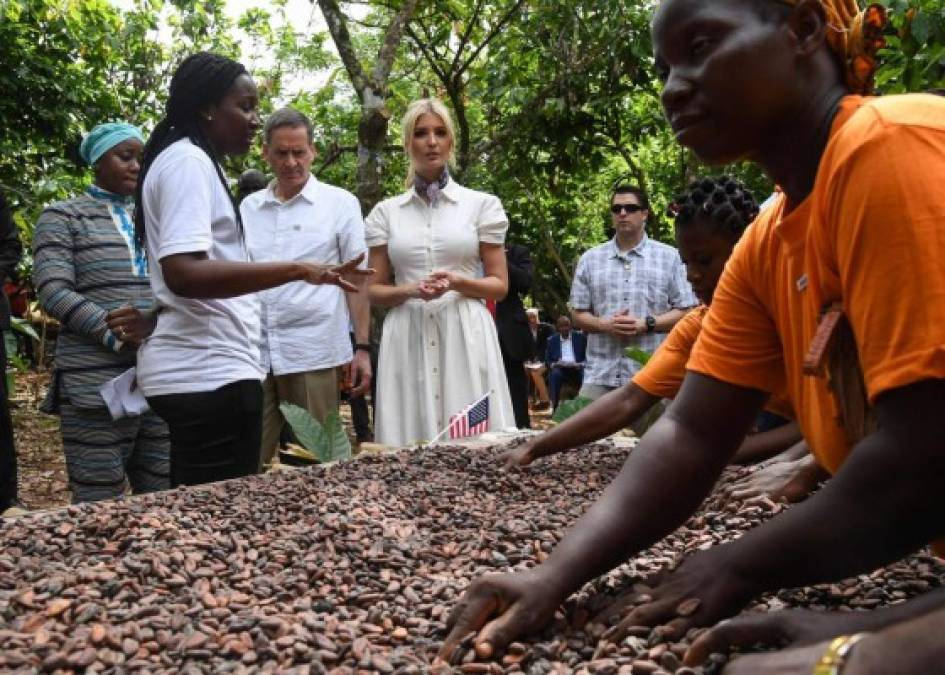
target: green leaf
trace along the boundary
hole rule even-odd
[[[352,457],[352,450],[349,438],[347,434],[340,416],[337,412],[332,412],[326,418],[323,427],[327,442],[327,454],[330,461],[346,459]]]
[[[584,408],[593,403],[593,399],[581,396],[576,397],[565,401],[559,404],[552,417],[553,422],[560,423],[572,416]]]
[[[323,428],[311,415],[307,410],[287,402],[281,402],[279,408],[301,445],[314,455],[316,460],[320,462],[326,462],[326,450],[328,446],[328,439]]]
[[[642,366],[646,366],[653,354],[637,347],[627,347],[625,350],[625,355]]]
[[[925,45],[930,36],[931,30],[931,26],[929,16],[925,11],[918,10],[913,17],[911,22],[910,31],[912,35],[920,45]]]
[[[311,453],[314,460],[320,463],[325,463],[350,458],[352,455],[350,442],[341,419],[337,412],[330,413],[322,425],[306,410],[289,402],[281,402],[279,408],[302,446]]]
[[[11,320],[11,328],[15,331],[27,336],[36,341],[40,341],[40,337],[29,322],[22,318],[14,317]]]

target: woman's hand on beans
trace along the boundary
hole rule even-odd
[[[506,470],[510,470],[520,468],[531,464],[535,459],[532,454],[532,444],[527,442],[517,447],[507,450],[498,455],[498,462],[502,464]]]
[[[858,632],[861,627],[856,624],[856,613],[801,610],[788,610],[770,613],[746,614],[720,623],[694,640],[685,656],[685,664],[692,666],[700,665],[713,653],[726,653],[736,648],[744,649],[757,645],[772,647],[795,647],[820,642],[842,634]]]
[[[684,636],[690,628],[712,624],[739,612],[755,594],[746,587],[740,575],[729,571],[718,551],[722,546],[692,554],[677,570],[666,575],[653,589],[646,603],[637,607],[630,612],[607,639],[612,642],[619,642],[630,633],[630,628],[637,626],[663,626],[664,635],[668,638]]]
[[[510,574],[487,576],[473,581],[453,611],[448,623],[450,631],[439,652],[439,659],[447,663],[453,659],[457,648],[470,633],[474,633],[473,646],[480,660],[490,659],[501,653],[510,643],[520,636],[535,633],[546,625],[563,599],[549,591],[549,583],[543,577],[541,570],[534,569]]]

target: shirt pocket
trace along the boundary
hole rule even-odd
[[[303,260],[309,262],[328,264],[336,264],[340,263],[339,252],[339,243],[337,237],[336,229],[329,223],[314,220],[306,221],[299,219],[293,219],[288,221],[283,230],[284,241],[280,244],[286,259]]]

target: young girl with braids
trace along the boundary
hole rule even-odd
[[[692,183],[686,192],[676,197],[671,208],[680,255],[686,267],[688,281],[702,304],[679,321],[647,364],[630,382],[601,398],[561,424],[500,456],[507,466],[525,466],[537,459],[604,438],[641,418],[663,398],[674,398],[683,382],[689,355],[697,338],[723,268],[739,238],[758,212],[758,207],[751,193],[736,180],[727,176],[705,177]],[[734,457],[733,462],[742,463],[764,459],[802,440],[797,425],[791,424],[749,436]],[[791,417],[790,405],[781,399],[769,401],[768,409],[783,416]]]
[[[240,219],[220,163],[225,157],[246,154],[260,125],[256,85],[241,64],[213,53],[197,53],[183,60],[172,78],[165,114],[146,144],[138,188],[135,227],[138,242],[146,245],[150,263],[151,283],[159,308],[156,328],[138,352],[137,381],[152,408],[168,423],[171,439],[171,486],[209,482],[251,474],[258,470],[261,432],[262,378],[258,345],[260,335],[259,308],[255,292],[296,281],[314,284],[333,283],[348,291],[357,290],[343,275],[370,273],[357,268],[360,258],[335,267],[312,262],[249,262]]]
[[[663,637],[681,636],[691,628],[732,616],[764,593],[850,578],[896,561],[945,535],[945,507],[940,488],[945,469],[945,253],[945,99],[927,94],[869,97],[885,16],[881,6],[861,10],[854,0],[661,0],[652,23],[656,73],[663,82],[662,105],[677,140],[705,163],[721,165],[745,159],[757,164],[783,191],[746,231],[727,263],[687,365],[687,374],[673,405],[645,434],[616,478],[541,564],[528,570],[474,580],[453,614],[452,630],[441,652],[445,658],[473,630],[473,645],[480,659],[496,653],[521,635],[541,628],[571,592],[674,531],[691,516],[718,479],[772,392],[786,391],[810,450],[833,476],[818,493],[729,542],[695,552],[659,581],[641,604],[628,613],[609,639],[617,644],[632,626],[666,625]],[[838,625],[809,624],[804,640],[827,640],[808,653],[785,653],[795,664],[730,666],[732,672],[799,672],[890,673],[941,672],[941,638],[898,642],[898,649],[884,649],[883,637],[856,634],[881,628],[893,614],[847,612],[839,639],[830,641]],[[733,622],[704,637],[686,660],[689,665],[732,644],[785,643],[799,638],[789,625],[763,634],[733,631]]]

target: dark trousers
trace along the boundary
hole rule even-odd
[[[352,422],[358,442],[372,438],[371,417],[368,412],[367,393],[359,397],[348,399],[352,417]],[[376,414],[376,390],[378,362],[376,346],[372,345],[370,355],[372,370],[372,379],[370,388],[371,402],[371,414]],[[354,345],[354,338],[352,333],[351,340]]]
[[[550,371],[549,382],[550,395],[553,409],[557,408],[559,401],[560,392],[563,385],[568,382],[574,383],[579,389],[583,379],[583,370],[576,368],[566,368],[553,366]]]
[[[170,432],[170,471],[172,487],[207,483],[250,475],[258,472],[261,445],[263,389],[258,380],[243,380],[223,386],[215,391],[154,396],[147,399],[150,406],[167,424]]]
[[[5,370],[6,366],[6,355],[2,332],[0,332],[0,365],[3,366],[0,379],[0,512],[5,511],[17,498],[17,461],[14,440],[12,419],[9,411],[8,392],[6,388]]]
[[[507,378],[516,425],[519,429],[530,429],[530,419],[528,409],[528,378],[522,361],[509,359],[503,349],[503,362]]]

